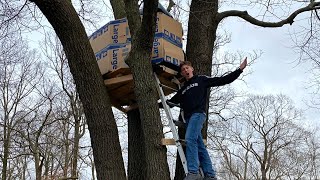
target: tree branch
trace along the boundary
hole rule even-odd
[[[174,1],[173,0],[169,0],[169,4],[167,8],[167,11],[170,12],[173,6],[176,5]]]
[[[239,17],[252,24],[263,27],[281,27],[286,24],[288,24],[292,25],[293,22],[297,15],[298,15],[301,13],[312,10],[320,9],[320,2],[311,2],[310,4],[302,8],[298,9],[285,19],[277,22],[269,22],[261,21],[249,15],[247,11],[239,11],[235,10],[225,11],[218,14],[218,21],[220,21],[227,17],[233,16],[238,17]]]

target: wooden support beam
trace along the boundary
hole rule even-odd
[[[161,145],[176,145],[175,142],[175,140],[174,139],[170,139],[162,138],[161,141]],[[185,145],[185,140],[183,139],[179,140],[181,141],[182,145]],[[205,139],[203,139],[205,145],[207,145],[207,140]]]
[[[133,80],[133,78],[132,74],[128,74],[130,75],[126,75],[122,76],[109,79],[104,80],[104,82],[106,86],[110,86],[116,84],[128,82],[132,80]]]

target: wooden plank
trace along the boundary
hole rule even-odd
[[[160,67],[162,70],[163,71],[159,72],[159,75],[163,77],[168,78],[178,75],[178,72],[174,70],[163,65],[160,65]]]
[[[175,142],[175,140],[174,139],[170,139],[162,138],[161,141],[161,145],[176,145]],[[181,139],[181,144],[184,145],[185,145],[185,140],[183,139]],[[205,139],[203,139],[205,145],[207,145],[207,140]]]
[[[128,82],[132,80],[133,80],[133,78],[132,74],[130,74],[122,76],[109,79],[104,80],[104,82],[107,87],[112,85],[117,84]]]
[[[104,78],[107,79],[113,78],[126,75],[131,74],[131,70],[128,68],[121,68],[116,70],[103,75]]]

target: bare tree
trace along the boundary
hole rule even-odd
[[[51,0],[45,1],[34,0],[34,2],[52,25],[64,48],[70,69],[83,105],[90,133],[98,179],[124,179],[126,178],[123,161],[121,154],[121,150],[118,137],[118,132],[111,108],[111,103],[98,68],[94,55],[83,26],[75,10],[70,1]]]
[[[11,150],[13,139],[13,129],[20,123],[23,118],[23,114],[27,114],[33,111],[38,105],[29,101],[32,96],[33,91],[42,74],[38,65],[36,55],[34,51],[29,51],[27,45],[21,42],[21,40],[11,37],[8,39],[6,38],[1,40],[1,57],[0,66],[1,70],[0,79],[1,106],[0,108],[2,112],[1,119],[1,125],[3,134],[3,151],[1,155],[2,165],[2,179],[6,179],[8,174],[8,163],[10,158],[16,155]]]
[[[223,156],[223,164],[222,168],[226,170],[221,175],[225,177],[231,174],[232,179],[244,180],[247,179],[277,179],[290,178],[299,179],[305,175],[310,165],[309,160],[312,160],[307,154],[309,147],[305,140],[310,139],[311,134],[296,123],[302,118],[301,114],[293,105],[291,101],[288,97],[281,95],[276,96],[250,96],[246,101],[240,102],[234,113],[234,119],[222,122],[224,130],[223,132],[218,130],[213,134],[210,135],[214,143]]]
[[[64,116],[56,117],[62,119],[63,127],[62,129],[64,130],[63,135],[65,138],[65,149],[66,147],[65,159],[64,176],[67,177],[68,168],[71,167],[71,177],[77,177],[78,173],[79,145],[80,139],[85,133],[85,118],[82,105],[80,101],[79,94],[77,93],[73,79],[69,72],[69,68],[67,62],[63,49],[58,39],[53,37],[53,38],[48,34],[45,42],[44,51],[46,56],[51,63],[52,69],[56,74],[58,78],[62,92],[59,99],[63,101],[67,100],[66,103],[66,109],[61,111],[66,111]],[[69,132],[69,129],[73,129],[73,132]],[[69,150],[69,144],[71,149]]]
[[[107,177],[113,178],[124,179],[125,175],[121,155],[121,150],[119,145],[118,134],[111,110],[111,104],[95,62],[93,53],[90,46],[79,17],[69,1],[51,0],[44,1],[32,0],[47,18],[55,30],[62,43],[81,99],[88,122],[90,132],[97,170],[98,178],[103,180]],[[168,177],[166,167],[163,163],[165,153],[165,149],[155,145],[157,140],[162,137],[161,131],[162,127],[158,118],[159,114],[156,106],[155,89],[155,85],[152,81],[152,71],[149,63],[143,65],[142,62],[149,62],[148,60],[152,46],[153,28],[142,28],[146,26],[151,27],[155,24],[153,20],[157,1],[151,1],[145,4],[145,12],[146,16],[142,21],[142,27],[137,8],[137,1],[126,1],[126,11],[129,19],[130,29],[133,36],[133,48],[131,56],[135,58],[128,58],[128,63],[133,70],[136,88],[135,89],[138,101],[145,141],[147,147],[153,147],[154,151],[146,149],[146,156],[148,160],[147,173],[147,177],[157,167],[165,172],[165,177]],[[188,59],[194,62],[196,71],[202,74],[211,75],[212,56],[217,35],[217,29],[220,22],[224,19],[232,16],[241,18],[255,25],[266,27],[279,27],[284,25],[293,23],[294,18],[300,13],[318,8],[320,3],[313,1],[296,11],[288,13],[286,18],[273,23],[265,19],[260,20],[249,15],[247,11],[238,11],[234,10],[218,12],[219,6],[218,1],[191,1],[188,35],[187,54]],[[271,1],[266,2],[258,1],[250,3],[253,5],[259,5],[266,8],[265,13],[273,14],[271,6],[278,6],[278,3]],[[110,159],[114,159],[111,163],[102,152],[106,151],[111,152],[107,154]],[[129,63],[133,59],[138,59],[139,61]],[[161,165],[156,162],[161,160]],[[147,81],[144,77],[148,77]],[[232,1],[229,3],[236,3]]]
[[[294,48],[300,55],[299,60],[298,58],[298,63],[305,63],[310,64],[310,68],[306,71],[311,74],[311,79],[309,79],[307,87],[313,94],[313,99],[312,97],[311,102],[307,102],[310,106],[319,110],[320,106],[319,99],[320,99],[319,95],[320,71],[320,58],[319,47],[320,49],[319,38],[320,22],[319,9],[310,12],[310,16],[305,23],[301,25],[301,30],[297,32],[292,32],[291,37],[295,44]]]

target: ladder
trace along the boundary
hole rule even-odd
[[[163,90],[162,87],[164,87],[172,89],[173,88],[164,85],[162,84],[161,83],[155,72],[154,74],[157,84],[157,88],[159,95],[161,101],[167,117],[168,119],[170,128],[174,138],[176,147],[177,147],[178,153],[180,157],[184,170],[185,174],[188,174],[187,163],[184,151],[183,150],[181,142],[179,138],[178,132],[176,128],[172,114],[169,106],[166,101],[166,98]],[[177,91],[178,90],[174,89],[173,90]]]

